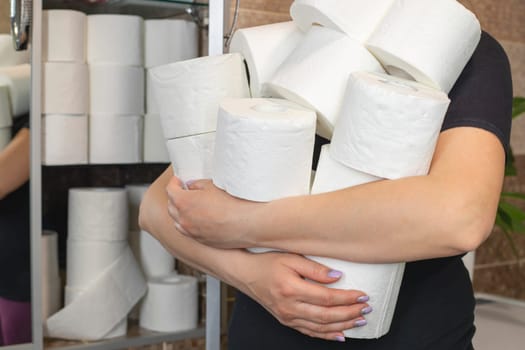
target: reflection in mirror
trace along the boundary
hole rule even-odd
[[[0,19],[0,70],[0,346],[28,343],[32,341],[31,297],[29,201],[30,146],[29,111],[30,72],[28,51],[14,52],[11,36],[5,31],[6,26],[3,22],[9,20],[7,15]],[[2,14],[8,14],[7,1],[0,3]]]

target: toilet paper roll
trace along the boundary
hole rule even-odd
[[[331,288],[350,290],[360,290],[367,294],[370,298],[368,304],[372,307],[374,311],[366,316],[367,324],[365,327],[358,327],[343,331],[345,337],[352,338],[378,338],[385,334],[389,331],[397,300],[404,272],[405,263],[387,264],[361,264],[340,260],[322,257],[308,256],[312,260],[336,270],[344,272],[342,277],[338,281],[327,286]]]
[[[47,10],[42,12],[42,62],[71,62],[84,63],[86,60],[86,25],[87,19],[85,14],[79,11],[67,10]]]
[[[159,114],[159,108],[156,99],[153,87],[154,86],[151,75],[149,70],[147,70],[146,73],[146,113],[149,114]]]
[[[140,313],[140,327],[154,331],[165,332],[174,332],[188,330],[196,328],[198,319],[198,285],[196,277],[173,274],[153,278],[148,281],[148,291],[142,303]]]
[[[128,210],[127,193],[125,189],[121,188],[71,188],[69,191],[68,208],[68,240],[75,240],[100,241],[123,241],[127,240],[128,228]]]
[[[145,193],[149,187],[149,184],[131,184],[124,186],[127,192],[128,200],[129,222],[128,227],[130,231],[135,231],[140,230],[138,219],[139,215],[140,204]]]
[[[159,276],[168,274],[173,272],[175,268],[175,258],[163,247],[159,241],[144,230],[138,231],[130,231],[130,246],[136,257],[145,275],[148,279],[154,276]]]
[[[43,82],[42,101],[42,112],[46,114],[87,114],[89,111],[89,81],[88,68],[87,64],[77,63],[63,63],[48,62],[43,64],[43,71],[42,78]]]
[[[315,136],[315,112],[291,102],[277,99],[225,99],[220,104],[216,136],[215,151],[213,163],[213,181],[216,186],[237,197],[249,200],[263,202],[289,196],[309,194],[312,159]]]
[[[340,109],[342,104],[345,90],[349,75],[355,71],[384,71],[378,61],[358,42],[351,39],[343,33],[319,26],[313,26],[306,34],[304,39],[284,62],[267,85],[270,95],[284,98],[316,110],[318,114],[318,122],[317,133],[326,138],[330,138]],[[305,83],[306,76],[311,83]]]
[[[41,243],[41,261],[42,295],[42,318],[45,320],[60,309],[61,305],[61,283],[59,274],[58,257],[58,234],[53,231],[44,230],[42,234]]]
[[[356,0],[295,0],[290,7],[290,14],[293,20],[301,30],[306,31],[314,24],[318,24],[329,28],[343,32],[351,38],[362,43],[366,41],[380,22],[395,0],[370,0],[366,1]]]
[[[165,139],[170,139],[216,131],[218,105],[220,100],[226,97],[249,97],[250,95],[244,63],[241,55],[236,53],[216,56],[208,56],[157,67],[149,70],[152,79],[155,98],[159,106],[163,131]]]
[[[332,159],[329,153],[330,145],[328,144],[322,146],[317,168],[314,179],[311,191],[311,194],[316,194],[339,190],[345,188],[380,180],[381,178],[350,168]]]
[[[180,18],[178,19],[153,19],[144,21],[145,33],[145,67],[149,68],[174,62],[186,60],[194,58],[198,56],[199,35],[199,30],[196,23],[185,19]]]
[[[143,120],[142,116],[138,116],[100,115],[91,115],[90,121],[89,144],[89,163],[94,164],[112,164],[135,163],[141,163],[143,158]]]
[[[30,97],[30,85],[31,69],[29,64],[7,67],[0,67],[0,86],[7,86],[9,90],[10,109],[12,117],[17,117],[29,113]]]
[[[42,163],[46,165],[88,164],[88,115],[69,115],[51,114],[49,115],[44,115],[42,119]]]
[[[89,66],[90,91],[90,114],[97,114],[139,115],[144,113],[144,70],[140,67],[133,67],[109,64],[93,64]]]
[[[0,86],[0,128],[4,128],[9,127],[12,125],[12,117],[10,109],[9,90],[10,89],[6,86]]]
[[[4,149],[9,143],[11,140],[11,127],[2,127],[4,128],[0,128],[0,151]]]
[[[449,92],[474,51],[480,39],[481,32],[480,25],[474,14],[467,10],[460,2],[453,0],[436,1],[430,0],[395,0],[393,5],[370,38],[367,42],[367,47],[381,62],[390,74],[397,75],[405,78],[409,77],[424,84],[441,90],[447,93]]]
[[[147,114],[144,118],[144,162],[151,163],[168,163],[170,162],[168,153],[166,143],[163,137],[163,133],[159,114]]]
[[[230,45],[230,52],[238,52],[244,57],[248,68],[250,80],[250,89],[252,97],[263,97],[264,93],[262,88],[264,83],[268,82],[278,68],[303,38],[303,34],[292,21],[239,29],[233,35]]]
[[[145,293],[147,287],[143,276],[131,250],[127,248],[120,257],[101,274],[99,278],[95,281],[80,295],[64,308],[49,318],[45,325],[45,335],[56,338],[80,340],[97,340],[107,338],[119,323],[126,319],[128,313],[131,309]]]
[[[73,240],[69,239],[67,243],[67,285],[71,287],[85,289],[99,277],[103,271],[120,257],[128,245],[127,241],[99,241]]]
[[[140,16],[122,15],[89,15],[87,18],[87,60],[89,64],[109,63],[132,66],[143,66],[143,20]]]
[[[215,145],[216,134],[213,132],[204,134],[190,136],[169,140],[166,142],[174,173],[183,181],[208,178],[212,178],[213,160]]]
[[[16,66],[17,65],[28,64],[30,61],[30,50],[18,51],[14,50],[13,37],[9,34],[0,34],[0,67]]]
[[[353,74],[349,81],[344,104],[335,129],[330,150],[331,156],[336,160],[354,169],[383,178],[394,179],[408,176],[427,175],[442,123],[450,101],[445,93],[415,82],[377,73],[359,72]]]

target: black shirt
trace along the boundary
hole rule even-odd
[[[16,190],[7,195],[4,199],[0,200],[0,297],[11,300],[23,302],[30,302],[30,253],[29,184],[27,182]],[[27,128],[29,123],[29,115],[14,119],[12,131],[12,135],[16,135],[22,128]]]
[[[345,343],[311,338],[281,324],[263,308],[245,295],[239,293],[231,320],[229,336],[229,348],[233,350],[268,350],[318,349],[323,350],[337,349],[356,350],[455,350],[472,349],[471,341],[475,330],[474,323],[474,300],[471,282],[460,256],[407,263],[393,320],[389,333],[378,339],[347,339]],[[512,101],[512,87],[509,63],[505,53],[499,44],[488,33],[483,33],[479,45],[449,95],[451,102],[441,131],[456,127],[465,126],[478,127],[493,133],[499,138],[504,148],[508,151],[510,134]]]

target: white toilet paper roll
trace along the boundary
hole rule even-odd
[[[44,115],[42,119],[42,163],[46,165],[88,164],[88,115],[67,115],[51,114],[49,115]]]
[[[138,231],[130,231],[130,245],[144,273],[147,278],[164,275],[174,272],[175,266],[175,259],[161,244],[158,240],[145,231],[142,230]]]
[[[0,128],[0,150],[2,150],[8,145],[11,140],[11,127],[2,127],[4,128]]]
[[[344,103],[333,136],[330,153],[334,159],[354,169],[383,178],[394,179],[409,176],[426,175],[428,171],[442,123],[450,101],[445,93],[425,86],[421,84],[384,74],[361,72],[353,73],[349,81]]]
[[[73,62],[82,63],[86,61],[86,25],[87,19],[85,14],[79,11],[67,10],[47,10],[42,12],[42,62]]]
[[[206,178],[208,179],[212,177],[213,161],[216,134],[214,132],[204,134],[189,136],[175,139],[167,140],[166,143],[168,150],[174,173],[183,181],[202,179]]]
[[[366,1],[358,0],[295,0],[290,7],[290,14],[293,20],[301,30],[306,31],[314,24],[318,24],[332,29],[341,31],[353,39],[363,43],[368,39],[395,0],[370,0]]]
[[[68,240],[75,240],[102,241],[122,241],[127,240],[128,228],[128,208],[127,193],[124,188],[72,188],[69,190],[68,209]]]
[[[68,239],[67,246],[67,285],[71,287],[85,289],[99,277],[104,270],[119,258],[128,245],[127,241],[98,241],[76,240]]]
[[[196,277],[173,274],[153,278],[148,281],[148,291],[142,303],[140,313],[140,327],[154,331],[167,332],[174,332],[188,330],[196,328],[198,319],[198,285]]]
[[[10,109],[12,117],[18,117],[29,112],[30,98],[30,85],[31,69],[29,64],[7,67],[0,67],[0,86],[7,86],[9,90]]]
[[[337,282],[327,285],[331,288],[350,290],[360,290],[367,294],[370,298],[368,304],[372,307],[374,311],[366,316],[367,324],[365,327],[358,327],[343,331],[345,337],[352,338],[378,338],[388,332],[394,312],[404,271],[405,263],[389,264],[359,264],[335,259],[320,257],[308,256],[310,259],[336,270],[345,272]]]
[[[155,98],[159,106],[163,131],[165,139],[170,139],[215,131],[216,127],[218,106],[220,100],[226,97],[236,97],[241,98],[250,96],[245,67],[241,55],[236,53],[216,56],[208,56],[157,67],[149,70],[153,83]]]
[[[89,67],[90,91],[90,114],[97,114],[139,115],[144,113],[144,72],[143,68],[109,64],[91,64]]]
[[[381,180],[381,178],[347,167],[332,158],[329,153],[330,145],[327,144],[322,146],[317,168],[311,192],[311,194],[315,194],[333,191],[375,181]]]
[[[129,222],[128,227],[130,231],[135,231],[140,230],[138,219],[139,215],[140,204],[145,193],[149,187],[149,184],[130,184],[125,186],[127,193],[128,198],[129,218]]]
[[[144,162],[151,163],[168,163],[170,162],[166,144],[164,138],[159,114],[147,114],[144,118]]]
[[[101,274],[99,278],[87,288],[79,296],[63,309],[49,318],[45,325],[45,334],[50,337],[79,340],[97,340],[105,338],[112,332],[119,323],[126,319],[128,313],[131,309],[146,292],[146,283],[131,250],[127,248],[119,258]]]
[[[89,64],[109,63],[133,66],[143,66],[143,20],[140,16],[122,15],[89,15],[87,19],[87,60]]]
[[[90,121],[89,144],[89,163],[94,164],[112,164],[135,163],[141,163],[143,158],[143,120],[142,116],[135,116],[127,115],[123,116],[115,115],[98,115],[91,115]]]
[[[0,85],[0,128],[4,128],[9,127],[12,125],[12,117],[10,107],[9,93],[9,89],[8,86],[6,86],[2,85],[1,87]]]
[[[154,86],[151,75],[149,70],[146,70],[146,89],[145,87],[146,93],[146,113],[149,114],[159,114],[159,108],[156,99],[153,86]]]
[[[149,68],[174,62],[186,60],[194,58],[198,56],[199,35],[199,30],[196,23],[185,19],[180,18],[178,19],[157,19],[145,20],[144,25],[145,29],[145,67]]]
[[[481,33],[480,25],[474,14],[465,8],[460,2],[453,0],[434,1],[430,0],[395,0],[393,5],[385,16],[376,30],[367,42],[367,47],[381,62],[390,74],[411,78],[426,85],[439,89],[447,93],[449,92],[474,51],[479,41]]]
[[[316,113],[289,101],[275,99],[225,99],[220,103],[213,166],[213,183],[233,195],[248,200],[264,202],[288,196],[308,194],[309,190],[315,133]]]
[[[18,65],[27,64],[30,62],[30,50],[18,51],[14,50],[13,37],[9,34],[0,34],[0,67],[14,66]]]
[[[42,100],[42,112],[46,114],[87,114],[89,111],[89,86],[88,65],[83,63],[45,62],[43,65],[43,70],[42,79],[43,83]]]
[[[61,305],[61,283],[59,274],[58,257],[58,234],[53,231],[44,230],[42,234],[41,243],[41,267],[42,289],[42,319],[45,320],[60,309]]]
[[[248,67],[250,84],[250,89],[252,97],[264,97],[263,84],[269,81],[278,68],[303,38],[303,34],[292,21],[239,29],[233,35],[230,46],[230,52],[239,52],[245,59]]]
[[[313,26],[306,34],[304,39],[284,62],[267,85],[270,95],[282,97],[318,111],[318,124],[317,133],[326,138],[330,138],[343,100],[345,90],[349,75],[355,71],[383,71],[381,65],[360,43],[337,31],[319,26]],[[311,83],[305,83],[306,78]]]

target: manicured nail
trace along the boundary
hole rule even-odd
[[[357,298],[357,302],[362,303],[369,301],[369,296],[365,295],[366,296],[361,296]]]
[[[341,271],[335,270],[330,270],[328,274],[328,277],[333,278],[338,278],[342,277],[343,273]]]
[[[373,310],[371,306],[368,306],[366,307],[361,310],[361,314],[364,315],[371,313]]]
[[[360,320],[355,321],[354,326],[357,327],[361,327],[366,325],[367,323],[368,322],[364,319],[360,319]]]
[[[345,337],[341,336],[337,336],[336,335],[335,340],[339,342],[344,342],[346,341]]]

